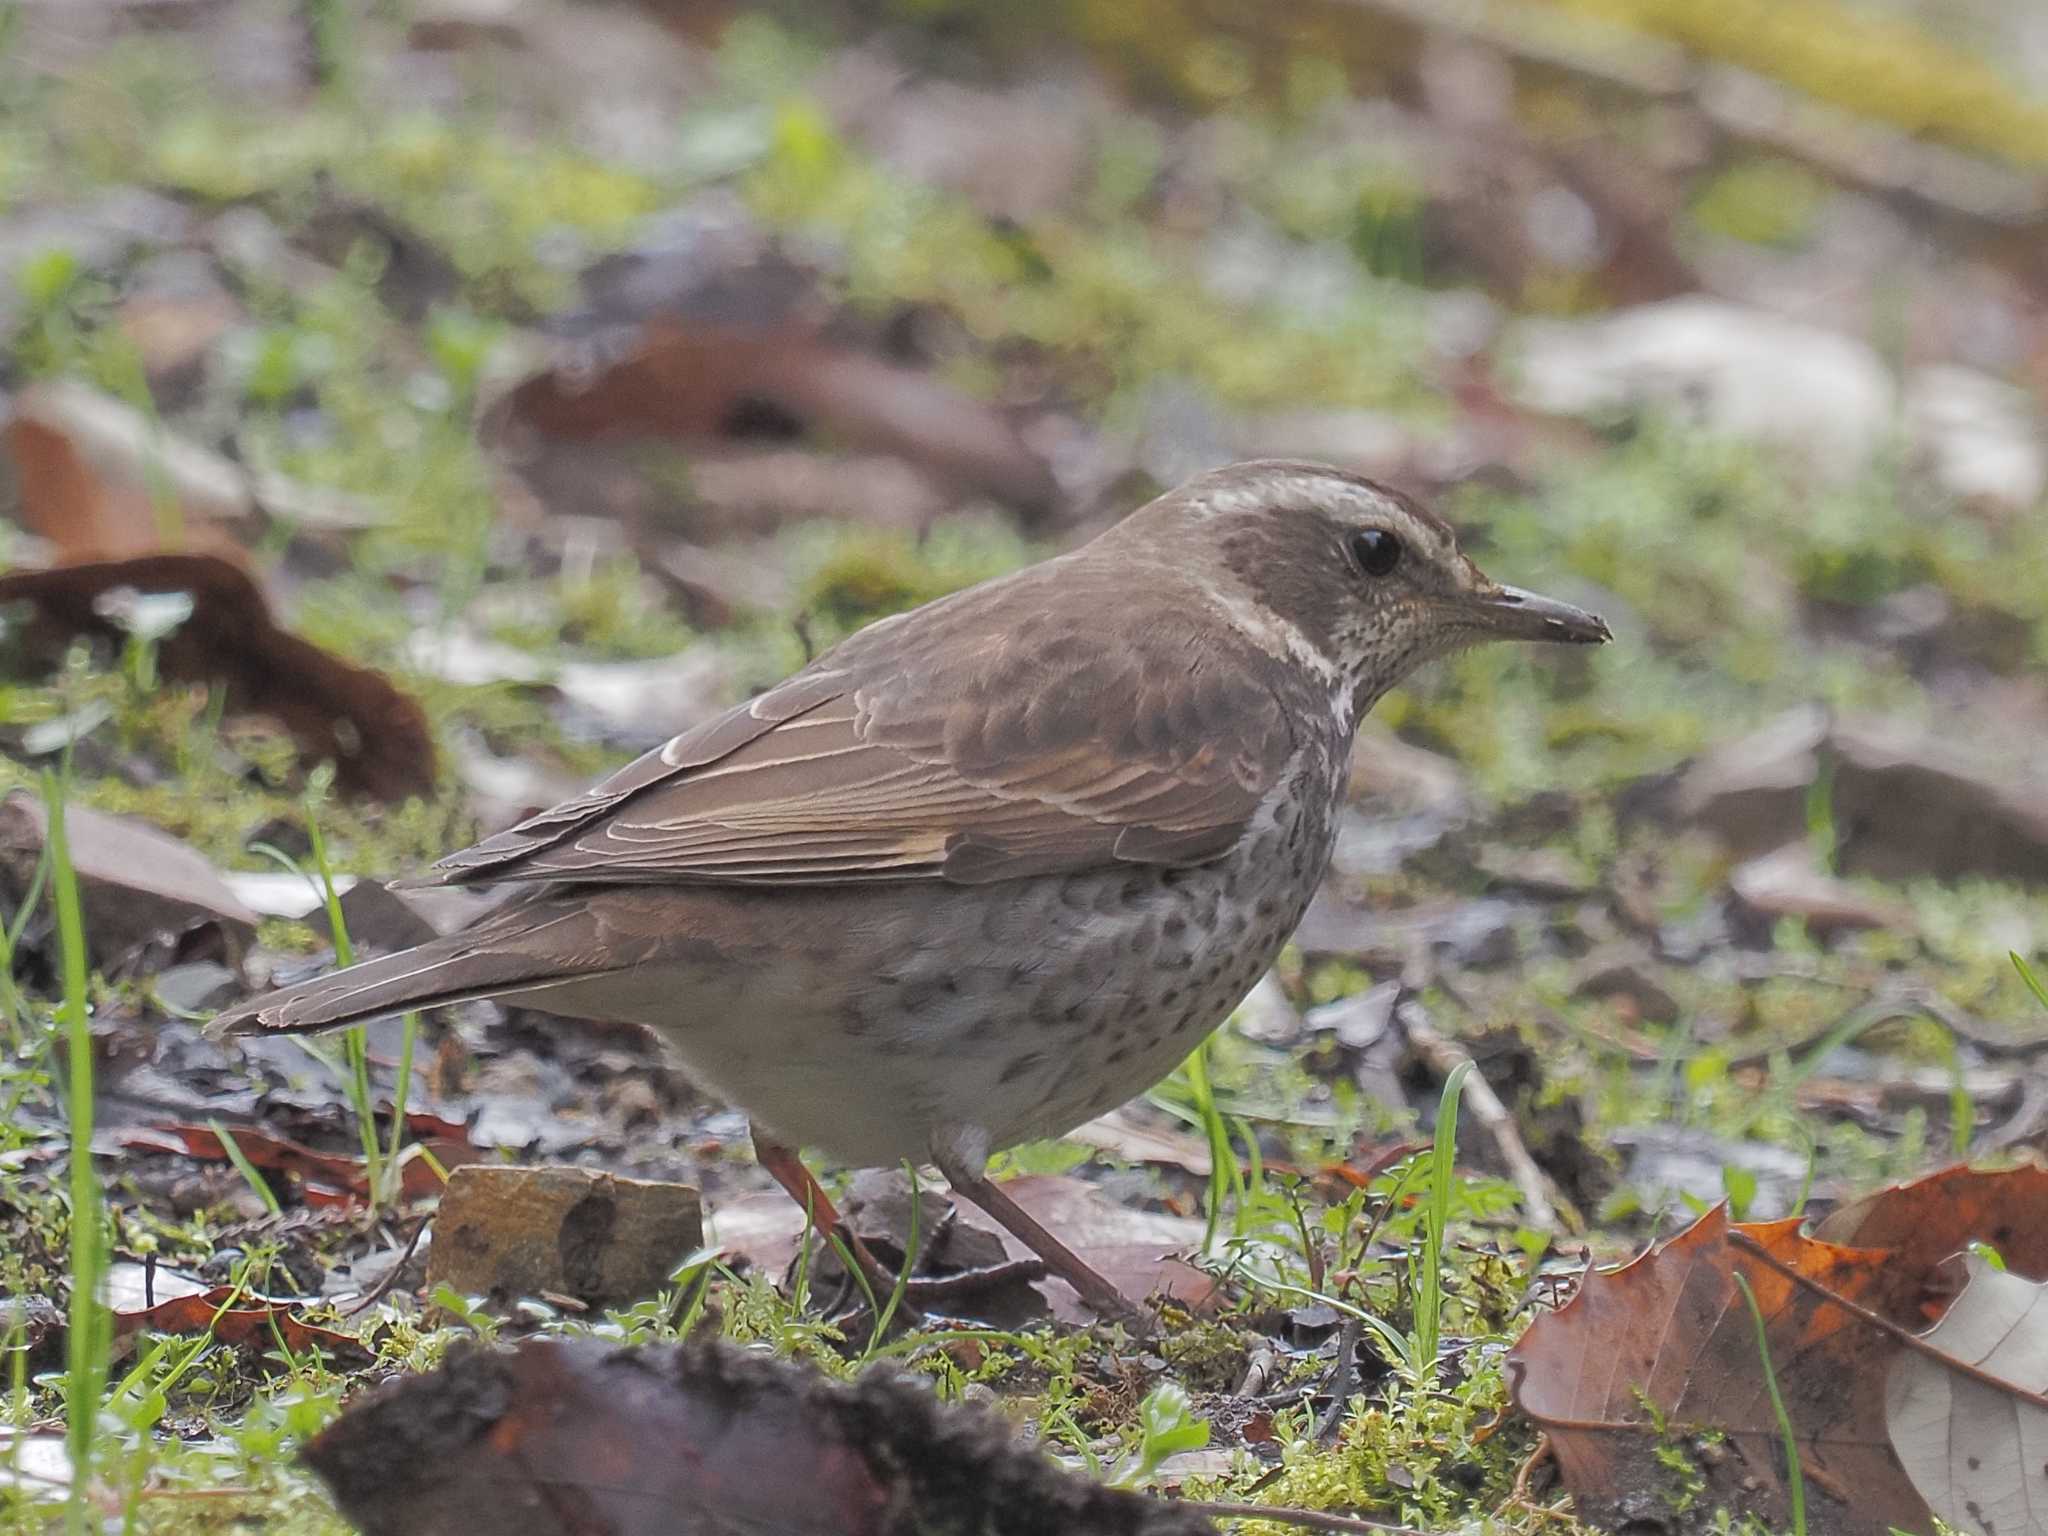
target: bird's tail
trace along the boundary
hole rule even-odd
[[[477,927],[290,986],[221,1012],[206,1026],[209,1037],[321,1031],[427,1007],[547,989],[581,980],[613,966],[600,959],[604,947],[593,943],[593,919],[588,907],[552,899],[518,903],[486,918]]]

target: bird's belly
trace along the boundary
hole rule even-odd
[[[614,972],[597,997],[574,985],[526,999],[554,1013],[588,1012],[653,1025],[701,1086],[738,1107],[778,1138],[857,1166],[927,1159],[935,1131],[972,1125],[996,1148],[1060,1134],[1141,1092],[1173,1069],[1242,999],[1275,958],[1319,881],[1326,848],[1299,859],[1261,839],[1237,858],[1195,870],[1116,869],[987,885],[878,887],[850,924],[843,905],[823,904],[810,922],[811,895],[787,890],[743,899],[775,903],[780,942],[751,951],[650,963],[628,980]]]

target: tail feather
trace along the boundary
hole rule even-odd
[[[220,1012],[205,1029],[212,1038],[263,1033],[302,1033],[341,1027],[422,1008],[542,989],[581,980],[605,968],[589,938],[590,919],[586,908],[543,901],[500,911],[475,928],[299,983]]]

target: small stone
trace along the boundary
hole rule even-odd
[[[603,1109],[607,1117],[628,1128],[649,1124],[659,1119],[662,1107],[659,1095],[645,1076],[634,1075],[617,1078],[605,1086],[602,1096]]]
[[[1364,1049],[1382,1036],[1391,1022],[1394,1006],[1401,992],[1401,982],[1391,979],[1367,990],[1310,1010],[1304,1021],[1309,1031],[1333,1033],[1340,1044],[1351,1049]]]
[[[1766,921],[1787,917],[1801,918],[1817,933],[1830,933],[1853,929],[1885,929],[1910,932],[1915,926],[1912,912],[1900,904],[1873,897],[1817,868],[1811,849],[1801,841],[1740,865],[1730,876],[1730,887],[1746,912]]]
[[[581,1168],[461,1166],[452,1172],[437,1215],[426,1275],[429,1289],[445,1285],[460,1295],[523,1296],[554,1292],[598,1305],[622,1305],[657,1292],[679,1263],[702,1244],[701,1205],[698,1190],[686,1185],[632,1179]]]
[[[2037,766],[1995,772],[1965,755],[1956,746],[1902,721],[1866,718],[1831,720],[1823,710],[1801,709],[1699,758],[1677,780],[1673,809],[1681,821],[1711,830],[1741,856],[1765,855],[1804,834],[1814,786],[1826,765],[1830,777],[1827,807],[1838,835],[1842,870],[1889,879],[1983,877],[2039,884],[2048,880],[2048,811],[2043,811],[2045,782]]]

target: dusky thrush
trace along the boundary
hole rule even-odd
[[[432,1005],[495,997],[558,1015],[651,1025],[695,1080],[749,1113],[769,1170],[825,1219],[830,1206],[787,1147],[812,1146],[851,1166],[933,1161],[958,1192],[988,1209],[1099,1309],[1122,1308],[1118,1294],[985,1177],[989,1151],[1064,1133],[1162,1078],[1225,1018],[1273,961],[1318,887],[1331,855],[1356,725],[1374,702],[1422,662],[1489,639],[1603,643],[1606,624],[1579,608],[1494,583],[1460,552],[1450,526],[1406,497],[1355,475],[1307,463],[1258,460],[1202,474],[1075,551],[868,626],[769,691],[689,729],[582,794],[438,863],[432,884],[512,882],[531,888],[468,930],[282,990],[220,1014],[216,1033],[320,1030]]]

